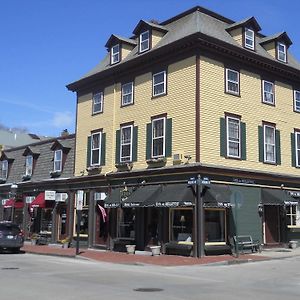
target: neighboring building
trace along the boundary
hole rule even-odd
[[[73,235],[73,213],[70,209],[70,199],[74,198],[74,193],[69,188],[68,183],[72,178],[74,170],[74,156],[75,134],[67,135],[64,131],[64,136],[59,137],[33,143],[23,146],[8,149],[2,152],[0,159],[0,198],[2,202],[1,211],[2,217],[1,219],[13,221],[21,225],[27,238],[33,233],[41,234],[49,241],[55,241]],[[56,191],[55,199],[50,200],[45,191]]]
[[[284,243],[291,239],[300,239],[300,208],[299,204],[300,188],[300,130],[299,126],[300,100],[300,65],[288,50],[292,43],[286,32],[270,36],[264,36],[254,16],[238,23],[201,7],[196,7],[159,24],[141,20],[133,30],[133,37],[128,39],[113,34],[106,44],[109,53],[100,64],[82,78],[68,85],[68,89],[77,93],[77,109],[75,171],[77,188],[85,191],[85,214],[89,219],[89,246],[97,246],[105,243],[110,247],[123,240],[137,244],[137,249],[143,249],[152,244],[184,239],[186,243],[193,243],[196,236],[195,231],[203,221],[206,249],[227,249],[233,236],[248,234],[266,245]],[[195,216],[195,197],[187,183],[190,178],[198,176],[210,178],[211,184],[204,188],[204,218],[199,221]],[[109,240],[100,239],[108,233],[102,233],[106,214],[109,214]],[[110,195],[104,201],[102,195],[106,192]],[[107,208],[103,216],[103,206]]]

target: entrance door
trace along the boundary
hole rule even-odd
[[[266,205],[264,206],[265,226],[265,243],[268,244],[275,244],[280,243],[280,208],[279,206],[271,205]]]

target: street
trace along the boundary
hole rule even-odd
[[[49,300],[62,299],[66,300],[75,299],[96,300],[103,299],[151,299],[155,297],[159,299],[248,299],[300,299],[300,257],[259,262],[233,265],[221,265],[170,267],[143,265],[116,264],[97,262],[81,259],[67,258],[27,254],[0,254],[1,300],[17,300],[38,299]]]

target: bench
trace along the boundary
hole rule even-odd
[[[238,251],[239,249],[243,254],[245,250],[251,250],[252,253],[257,252],[261,252],[261,246],[259,241],[253,241],[252,236],[250,235],[242,235],[238,236],[233,236],[235,247],[238,247]]]

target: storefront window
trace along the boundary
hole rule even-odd
[[[172,209],[170,212],[170,220],[171,224],[170,233],[170,240],[175,241],[181,241],[192,242],[193,230],[192,232],[193,224],[193,213],[192,209]]]
[[[118,229],[117,236],[123,238],[135,238],[135,209],[133,208],[126,208],[122,209],[118,209],[118,225],[119,223]]]
[[[300,228],[300,206],[298,205],[290,205],[286,206],[287,226],[299,226]]]
[[[224,209],[206,209],[205,212],[205,240],[207,243],[226,242],[226,235],[225,226],[226,222],[225,211]]]
[[[40,231],[42,232],[46,232],[50,233],[52,230],[52,209],[42,209],[41,212],[41,226]]]
[[[14,223],[18,224],[18,225],[22,226],[23,220],[23,209],[15,209],[14,212]]]

